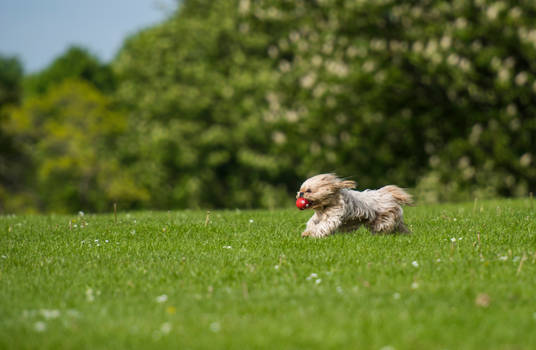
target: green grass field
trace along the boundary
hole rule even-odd
[[[206,226],[206,212],[196,211],[118,213],[116,223],[113,215],[33,216],[0,216],[0,349],[120,349],[124,348],[227,349],[536,349],[536,209],[529,199],[406,208],[406,221],[414,233],[407,236],[373,236],[363,229],[351,234],[337,235],[324,239],[301,239],[300,233],[312,212],[295,210],[261,211],[213,211]]]

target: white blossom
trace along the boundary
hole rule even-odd
[[[156,302],[161,303],[163,303],[167,301],[168,300],[168,296],[165,294],[158,296],[155,298]]]
[[[160,330],[162,333],[163,334],[168,334],[171,330],[172,327],[171,324],[172,323],[166,322],[161,325]]]
[[[209,327],[212,332],[216,333],[220,331],[221,330],[221,326],[219,322],[214,322],[212,323],[211,323]]]
[[[46,323],[41,321],[39,321],[34,324],[34,330],[38,332],[44,332],[46,329]]]
[[[47,320],[58,318],[60,315],[60,311],[55,309],[50,310],[48,309],[41,309],[40,312],[43,317]]]

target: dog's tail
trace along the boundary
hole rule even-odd
[[[401,188],[397,186],[393,185],[389,185],[381,188],[380,190],[386,192],[390,193],[398,204],[408,205],[412,205],[413,201],[412,196],[405,191]]]

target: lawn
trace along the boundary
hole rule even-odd
[[[214,211],[208,216],[205,211],[137,212],[104,215],[80,214],[69,216],[0,216],[0,349],[122,349],[126,348],[229,349],[536,349],[536,204],[527,199],[456,204],[412,207],[406,209],[406,222],[414,234],[374,236],[363,229],[350,234],[332,236],[325,239],[301,239],[300,233],[312,212],[293,209],[269,211]]]

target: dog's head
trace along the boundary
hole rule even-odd
[[[355,188],[357,184],[353,181],[340,179],[334,174],[320,174],[306,180],[301,186],[297,194],[296,198],[302,197],[308,200],[311,204],[310,208],[319,208],[331,205],[337,197],[339,191],[346,188],[347,189]]]

